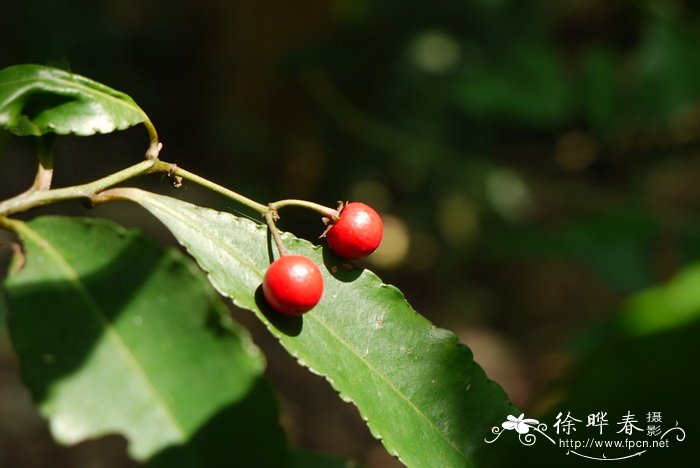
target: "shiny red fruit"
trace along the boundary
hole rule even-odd
[[[364,203],[354,202],[347,204],[341,209],[338,220],[330,227],[326,233],[327,242],[331,250],[339,256],[348,259],[357,259],[368,256],[380,245],[383,235],[383,223],[376,211]]]
[[[310,310],[320,301],[323,291],[323,279],[320,271],[316,264],[308,258],[303,256],[287,255],[280,258],[271,264],[266,273],[263,282],[263,293],[267,301],[274,310],[286,315],[300,315]]]

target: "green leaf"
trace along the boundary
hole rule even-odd
[[[270,246],[265,227],[233,215],[195,206],[175,199],[134,189],[120,189],[121,195],[142,205],[163,222],[209,274],[210,281],[221,293],[232,298],[241,307],[254,311],[287,350],[312,371],[324,376],[346,401],[352,401],[366,420],[372,433],[383,441],[386,448],[409,466],[472,466],[498,454],[483,442],[492,426],[503,421],[507,414],[518,414],[501,388],[487,379],[483,371],[473,360],[471,352],[450,332],[437,328],[411,308],[399,290],[385,284],[372,272],[354,267],[305,241],[284,233],[283,240],[290,252],[305,255],[321,265],[325,283],[324,295],[319,305],[302,317],[282,317],[271,311],[262,297],[259,285],[270,262]]]
[[[49,422],[54,437],[63,443],[70,444],[109,433],[121,433],[129,439],[129,454],[142,461],[153,457],[157,466],[213,466],[211,461],[223,455],[244,465],[283,466],[286,455],[284,436],[278,424],[274,397],[261,378],[265,361],[244,330],[230,319],[228,312],[194,263],[175,250],[164,250],[143,236],[103,220],[42,217],[27,223],[13,222],[28,256],[25,268],[6,279],[6,293],[10,310],[9,327],[25,381]]]
[[[607,440],[623,440],[627,435],[620,433],[618,425],[621,417],[628,412],[635,414],[644,430],[648,412],[660,412],[663,416],[661,423],[664,431],[676,424],[690,432],[689,427],[700,418],[700,408],[694,404],[700,384],[700,373],[696,371],[698,342],[700,332],[700,265],[696,264],[683,270],[667,284],[654,286],[626,300],[619,313],[610,320],[588,332],[589,336],[578,339],[585,345],[569,371],[548,393],[558,396],[558,401],[548,414],[538,416],[539,421],[552,425],[558,412],[569,412],[575,417],[586,422],[586,415],[600,411],[607,412],[610,425],[604,436]],[[633,467],[682,466],[696,455],[696,444],[678,440],[670,434],[663,449],[652,447],[634,462]],[[528,448],[527,459],[548,461],[542,466],[591,467],[590,460],[571,456],[566,450],[556,451],[547,443],[538,443]],[[605,457],[630,456],[631,450],[605,449]],[[523,460],[513,456],[505,466],[515,466]],[[588,436],[580,426],[578,440],[585,440]],[[601,452],[590,455],[601,456]]]
[[[85,77],[52,67],[29,64],[11,66],[0,70],[0,125],[14,133],[21,136],[39,136],[47,133],[87,135],[98,133],[108,133],[145,122],[151,131],[152,126],[145,112],[127,95]]]
[[[700,268],[700,264],[694,264],[681,272],[667,284],[655,286],[635,295],[628,300],[617,317],[617,327],[628,336],[642,336],[666,330],[685,326],[700,319]]]

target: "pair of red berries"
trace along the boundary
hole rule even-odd
[[[285,315],[300,315],[311,309],[320,301],[323,291],[323,278],[317,265],[307,257],[295,255],[286,255],[273,262],[266,272],[263,282],[263,294],[273,309]],[[352,260],[364,257],[372,253],[380,244],[383,234],[383,225],[381,219],[374,209],[363,203],[353,202],[341,207],[338,218],[325,233],[329,248],[338,256]]]

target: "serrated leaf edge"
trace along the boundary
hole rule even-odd
[[[353,403],[370,429],[373,436],[382,442],[391,455],[396,457],[405,464],[395,447],[391,446],[368,418],[363,414],[362,410],[351,397],[338,388],[331,377],[313,368],[295,352],[287,348],[282,342],[281,337],[257,308],[252,308],[242,303],[236,298],[226,293],[220,286],[216,284],[216,280],[208,270],[192,252],[189,243],[176,238],[179,243],[194,257],[198,264],[207,275],[211,283],[220,294],[231,299],[236,306],[253,312],[262,320],[266,327],[278,340],[300,365],[308,369],[313,373],[326,379],[344,401]],[[439,434],[461,457],[466,463],[470,464],[470,458],[445,434],[435,425],[431,419],[412,403],[408,397],[397,388],[363,358],[360,353],[343,340],[315,315],[310,314],[310,319],[315,321],[330,333],[340,343],[357,357],[393,391],[408,404],[421,419],[425,420],[435,433]],[[156,198],[170,198],[141,190],[128,188],[122,191],[126,198],[144,206],[150,203],[157,205],[161,210],[167,212],[189,226],[193,227],[189,220],[180,216],[178,212],[159,202]],[[388,288],[406,302],[404,294],[394,286],[383,283],[380,278],[368,270],[364,270],[362,274],[372,281],[377,288]],[[322,249],[322,247],[284,233],[283,240],[294,243],[298,243],[317,251]],[[266,229],[264,225],[257,224],[245,218],[239,217],[230,213],[224,213],[236,220],[253,226],[258,230]],[[440,329],[453,340],[456,347],[465,349],[471,354],[469,348],[462,344],[454,333],[448,330]],[[257,271],[257,267],[252,264],[251,269],[262,279],[264,275]],[[187,204],[197,209],[216,211],[200,207],[178,200],[178,202]],[[494,384],[483,373],[486,384]],[[411,312],[427,321],[412,308]],[[469,366],[474,366],[473,356],[469,362]],[[431,324],[433,329],[439,328]],[[231,256],[239,258],[236,254]],[[247,261],[241,263],[251,264]]]

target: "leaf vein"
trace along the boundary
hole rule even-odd
[[[315,315],[311,314],[311,318],[322,326],[338,342],[351,352],[358,359],[366,365],[368,369],[377,376],[396,394],[421,418],[426,421],[430,428],[447,442],[463,459],[468,461],[466,454],[443,432],[436,426],[433,420],[412,402],[408,396],[399,389],[382,373],[368,361],[362,358],[361,354],[324,322]],[[151,197],[147,197],[144,201],[155,205],[162,210],[185,224],[199,234],[207,237],[209,241],[218,244],[223,244],[226,248],[226,253],[230,255],[243,265],[247,266],[250,270],[260,278],[263,278],[264,273],[260,271],[257,266],[235,254],[233,250],[227,244],[219,243],[217,238],[211,236],[210,230],[205,229],[201,229],[201,225],[193,222],[189,217],[183,216],[178,212],[166,205]],[[229,217],[234,215],[227,214]]]
[[[129,365],[140,378],[148,391],[152,394],[155,400],[160,403],[159,408],[176,429],[182,440],[186,440],[186,432],[178,419],[172,412],[167,404],[147,375],[135,357],[119,334],[106,318],[101,308],[92,297],[75,270],[59,251],[55,249],[51,243],[37,232],[24,223],[17,223],[18,227],[25,236],[32,239],[36,243],[55,261],[57,265],[66,275],[77,291],[83,298],[92,314],[98,322],[105,330],[109,338],[119,350]]]

